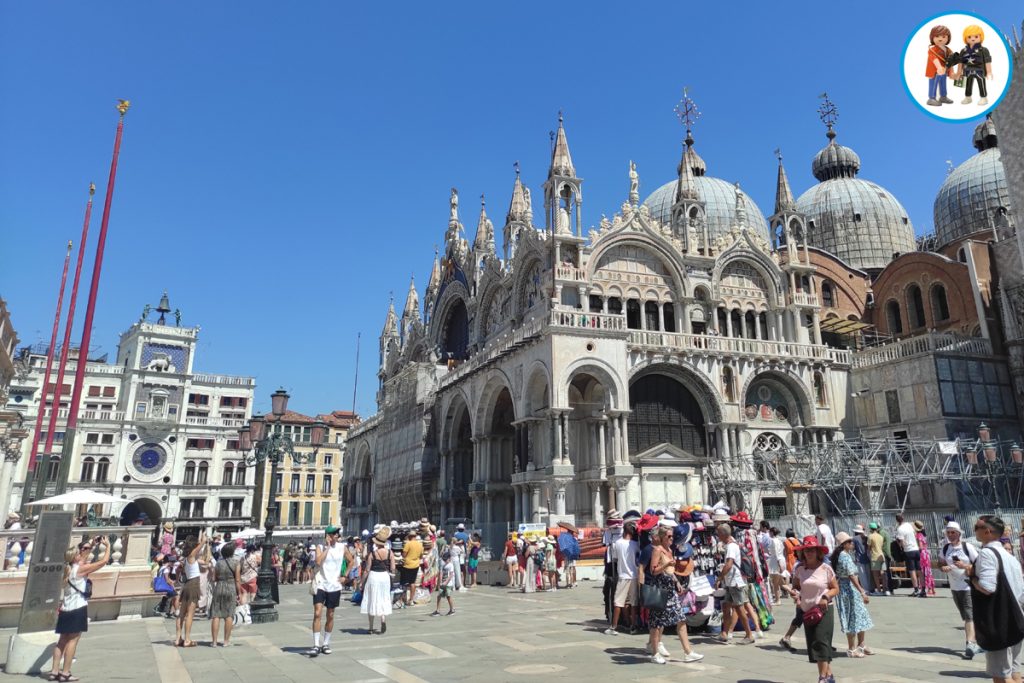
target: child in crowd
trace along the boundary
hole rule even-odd
[[[437,595],[436,607],[431,616],[438,616],[441,614],[439,610],[442,598],[446,598],[449,606],[448,616],[453,615],[455,612],[452,594],[455,592],[455,567],[452,559],[450,550],[446,549],[443,553],[441,558],[443,563]]]

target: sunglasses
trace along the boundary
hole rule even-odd
[[[979,524],[974,526],[974,531],[988,531],[988,527],[983,524]]]
[[[92,548],[92,545],[82,546],[79,547],[79,551],[82,552],[88,551],[92,549]]]

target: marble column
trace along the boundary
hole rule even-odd
[[[640,473],[640,507],[642,512],[647,510],[648,507],[647,502],[648,498],[647,493],[647,483],[648,477],[647,473]]]
[[[616,491],[616,507],[620,512],[624,512],[627,508],[627,491],[625,481]]]
[[[562,422],[561,439],[559,443],[560,462],[564,465],[570,464],[569,449],[570,422],[568,412],[564,412],[559,416]]]
[[[535,523],[540,522],[540,484],[530,484],[530,498],[531,520]]]
[[[617,496],[617,487],[614,479],[609,479],[607,484],[608,496],[608,505],[609,509],[615,509],[621,513],[625,511],[618,507]]]
[[[599,460],[598,464],[600,468],[603,468],[610,464],[607,454],[606,449],[605,430],[606,432],[606,421],[602,420],[596,423],[597,427],[598,459]]]
[[[812,313],[812,329],[814,344],[818,345],[822,344],[819,313],[816,308]]]
[[[561,516],[566,514],[566,486],[568,482],[564,480],[559,480],[555,482],[556,488],[556,514]]]
[[[621,448],[622,460],[622,464],[629,464],[629,452],[628,429],[628,416],[622,413],[619,417],[621,421],[622,443]]]
[[[517,485],[513,485],[512,489],[513,491],[513,521],[517,522],[523,519],[522,510],[522,504],[521,487]]]
[[[611,413],[610,417],[612,428],[612,456],[615,464],[619,464],[621,461],[621,457],[620,453],[621,449],[620,428],[617,414]]]
[[[562,457],[561,453],[562,435],[562,426],[559,414],[555,413],[550,417],[552,438],[552,442],[551,459],[550,464],[555,465],[561,463]]]
[[[592,495],[592,515],[596,526],[601,526],[603,519],[603,512],[601,502],[601,481],[589,482]]]

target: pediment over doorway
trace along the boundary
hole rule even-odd
[[[663,442],[653,446],[634,456],[634,461],[647,466],[661,466],[678,467],[683,466],[698,467],[702,464],[701,459],[689,452],[673,444]]]

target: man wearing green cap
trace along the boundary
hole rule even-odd
[[[312,585],[314,613],[312,626],[314,645],[306,654],[312,658],[321,654],[330,655],[331,650],[329,645],[334,623],[334,610],[339,606],[342,587],[340,577],[345,555],[344,546],[338,542],[340,530],[337,526],[331,525],[325,528],[326,545],[317,545],[316,550],[316,565]],[[326,612],[325,632],[321,633],[321,613],[324,608]]]

